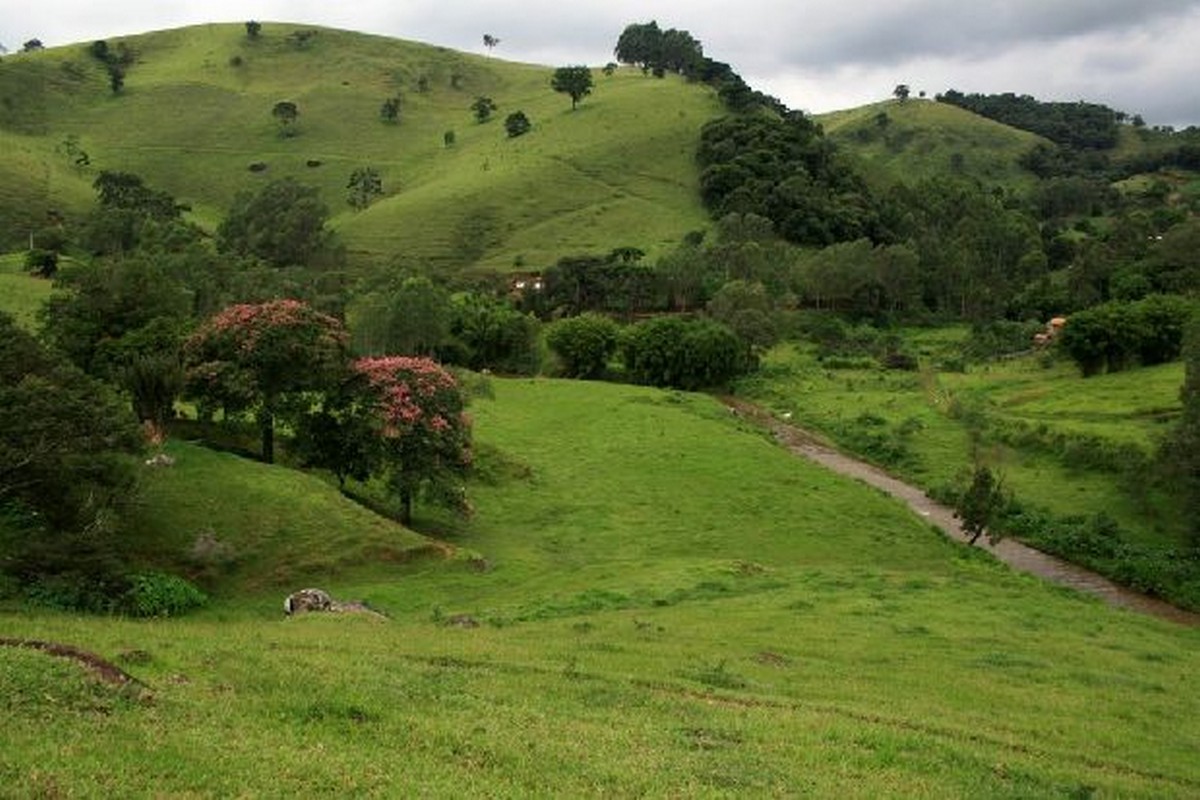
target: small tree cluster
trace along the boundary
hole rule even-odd
[[[507,134],[511,139],[522,135],[528,132],[532,126],[530,121],[523,111],[518,110],[507,116],[505,120],[505,127]]]
[[[347,202],[354,208],[361,211],[369,206],[372,201],[383,194],[382,180],[377,169],[373,167],[359,167],[352,172],[347,185]]]
[[[497,104],[489,97],[485,96],[478,96],[474,101],[470,107],[477,122],[483,123],[489,120],[491,116],[498,108]]]
[[[627,374],[638,383],[689,390],[723,386],[736,377],[753,369],[755,360],[748,346],[727,327],[711,320],[660,317],[630,326],[623,333],[620,346]]]
[[[380,111],[380,117],[384,122],[393,124],[399,121],[401,105],[401,99],[398,95],[387,99],[381,104]]]
[[[115,47],[110,47],[106,40],[96,40],[89,47],[89,53],[104,66],[109,76],[111,90],[115,94],[120,92],[124,85],[127,69],[135,61],[135,53],[123,42],[118,42]]]
[[[272,108],[272,115],[280,125],[280,135],[285,138],[293,137],[297,134],[296,124],[299,114],[298,105],[291,101],[279,101]]]
[[[546,336],[546,343],[560,360],[563,372],[568,378],[598,378],[604,375],[610,359],[616,350],[620,330],[616,323],[604,316],[593,313],[586,313],[581,315],[561,320],[549,327]]]
[[[1060,336],[1060,346],[1080,366],[1085,378],[1105,371],[1114,372],[1122,370],[1136,362],[1146,365],[1163,363],[1178,357],[1181,350],[1184,327],[1193,309],[1193,304],[1182,296],[1156,295],[1131,303],[1113,301],[1076,313],[1069,318]]]

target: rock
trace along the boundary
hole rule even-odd
[[[284,604],[285,613],[291,615],[296,613],[316,611],[330,611],[333,606],[333,598],[324,590],[309,588],[292,593],[285,599]]]

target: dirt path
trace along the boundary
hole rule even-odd
[[[809,432],[780,420],[768,411],[741,398],[723,397],[722,402],[745,418],[768,429],[778,441],[794,454],[807,458],[840,474],[858,479],[903,501],[916,513],[941,529],[952,538],[965,543],[969,541],[951,509],[929,498],[922,490],[899,480],[874,466],[839,452],[821,442]],[[1014,568],[1099,597],[1113,605],[1190,626],[1200,626],[1200,614],[1187,611],[1119,585],[1098,574],[1010,539],[991,544],[984,539],[978,545]]]

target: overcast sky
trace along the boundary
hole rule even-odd
[[[1150,124],[1200,125],[1200,0],[872,0],[741,0],[737,2],[702,0],[586,0],[255,0],[188,2],[169,0],[0,0],[0,42],[13,51],[35,36],[51,47],[203,22],[259,20],[318,24],[421,41],[481,53],[484,32],[501,39],[494,56],[547,64],[606,63],[624,25],[656,19],[662,27],[685,28],[703,43],[706,55],[729,63],[753,86],[775,95],[792,107],[817,113],[885,99],[899,82],[932,95],[952,87],[967,92],[1018,92],[1049,100],[1090,100],[1144,116]]]

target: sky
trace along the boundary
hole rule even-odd
[[[420,41],[472,52],[484,52],[483,33],[500,38],[494,57],[551,65],[586,63],[599,66],[611,60],[616,39],[627,23],[656,20],[662,28],[683,28],[702,42],[706,55],[729,63],[755,88],[777,96],[790,107],[820,113],[886,99],[900,82],[931,96],[951,88],[966,92],[1029,94],[1044,100],[1097,102],[1143,117],[1150,125],[1200,125],[1200,0],[837,0],[747,0],[716,2],[709,0],[370,0],[209,0],[200,3],[171,0],[0,0],[0,43],[14,51],[32,37],[54,46],[209,22],[279,21],[329,26]]]

